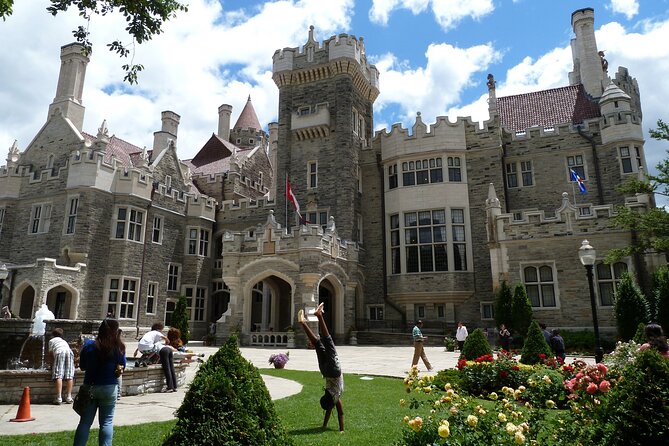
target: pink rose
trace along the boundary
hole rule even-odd
[[[597,368],[602,375],[602,376],[606,375],[606,374],[608,370],[606,366],[602,363],[598,363],[597,366]]]
[[[610,390],[611,386],[610,382],[606,380],[603,380],[599,385],[599,390],[604,393],[608,392]]]
[[[575,377],[578,381],[579,380],[584,376],[582,372],[578,372]]]
[[[587,387],[586,392],[591,395],[592,395],[597,392],[598,388],[597,384],[593,383],[590,383]]]

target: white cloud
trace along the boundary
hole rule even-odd
[[[611,4],[607,7],[612,10],[612,12],[621,14],[625,15],[628,20],[630,20],[639,13],[639,2],[636,0],[611,0]]]
[[[373,0],[372,7],[369,12],[369,18],[371,22],[387,26],[390,15],[395,9],[407,9],[414,15],[420,14],[426,11],[430,6],[437,22],[444,31],[454,28],[460,21],[468,17],[477,20],[493,11],[494,7],[492,0]]]

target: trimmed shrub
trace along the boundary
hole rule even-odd
[[[481,356],[492,354],[492,349],[482,329],[478,328],[467,336],[460,356],[468,360],[474,360]]]
[[[539,408],[546,408],[549,400],[559,407],[564,407],[567,401],[567,393],[563,383],[564,379],[564,375],[560,371],[546,367],[539,367],[535,372],[531,374],[527,381],[527,390],[522,396],[527,399],[534,405]]]
[[[631,274],[624,273],[615,294],[615,301],[614,312],[619,336],[623,341],[627,341],[633,338],[640,323],[644,324],[648,322],[648,302],[638,287],[634,282]]]
[[[181,333],[181,338],[184,344],[188,343],[190,337],[189,320],[189,314],[187,306],[187,300],[185,296],[181,295],[179,297],[172,315],[170,327],[178,328]]]
[[[444,386],[449,382],[454,388],[459,389],[461,385],[461,372],[457,369],[445,369],[438,372],[434,379],[433,383],[437,389],[444,389]]]
[[[256,367],[242,357],[237,344],[237,339],[233,336],[205,363],[201,365],[185,396],[182,404],[176,412],[177,423],[162,444],[166,446],[181,445],[185,446],[204,445],[294,445],[292,440],[281,425],[268,391]]]
[[[527,335],[528,328],[532,320],[533,312],[532,307],[527,295],[525,286],[520,283],[515,286],[512,302],[512,317],[511,330],[519,334],[522,339]]]
[[[495,321],[498,328],[501,324],[505,324],[509,328],[512,321],[512,297],[513,297],[511,289],[505,281],[503,281],[499,289],[495,300],[494,313]]]
[[[639,323],[637,327],[637,329],[634,336],[632,340],[638,344],[642,344],[646,342],[645,330],[645,326],[647,326],[643,323]]]
[[[532,321],[528,330],[524,345],[522,351],[520,362],[524,364],[532,365],[533,364],[542,363],[544,359],[554,356],[553,352],[547,343],[541,329],[536,321]]]
[[[595,341],[594,332],[591,330],[583,330],[575,331],[565,330],[560,333],[564,340],[568,352],[584,353],[585,352],[592,354],[595,348]],[[605,338],[600,338],[601,345],[605,352],[609,352],[614,350],[616,345],[615,339]]]
[[[652,349],[648,349],[637,356],[636,360],[623,369],[623,376],[619,383],[613,387],[597,412],[590,431],[592,444],[611,446],[633,446],[669,444],[669,386],[669,361]]]
[[[657,312],[655,321],[662,326],[664,332],[669,334],[669,268],[665,267],[662,267],[655,273],[653,278],[654,286],[653,294],[656,306]]]

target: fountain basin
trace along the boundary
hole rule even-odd
[[[0,404],[16,404],[20,403],[24,387],[30,387],[31,404],[50,404],[54,398],[54,384],[51,378],[51,370],[29,370],[0,370]],[[164,374],[161,366],[157,364],[139,368],[130,367],[124,371],[121,387],[121,396],[129,396],[160,392],[164,384]],[[186,383],[186,368],[189,364],[175,363],[174,365],[179,387]],[[84,372],[78,370],[75,374],[75,378],[73,390],[73,397],[78,392],[79,386],[83,383]],[[133,359],[129,359],[130,366]]]

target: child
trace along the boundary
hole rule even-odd
[[[325,414],[322,428],[326,428],[332,412],[333,406],[337,408],[339,428],[340,432],[344,433],[344,415],[342,402],[340,398],[343,391],[344,384],[338,357],[333,340],[329,333],[327,326],[323,318],[324,308],[324,304],[322,302],[317,308],[314,313],[318,320],[320,338],[316,337],[305,320],[303,310],[298,311],[298,320],[308,338],[315,348],[318,360],[319,368],[325,380],[325,391],[320,400],[321,407],[325,410]]]
[[[61,404],[63,400],[61,395],[62,391],[63,380],[66,380],[66,395],[65,402],[70,405],[73,401],[71,394],[73,386],[74,368],[74,355],[68,343],[63,338],[63,330],[60,328],[55,328],[52,332],[52,338],[49,342],[48,346],[48,350],[53,356],[54,360],[52,370],[52,378],[55,383],[55,390],[56,396],[53,403],[57,405]]]

